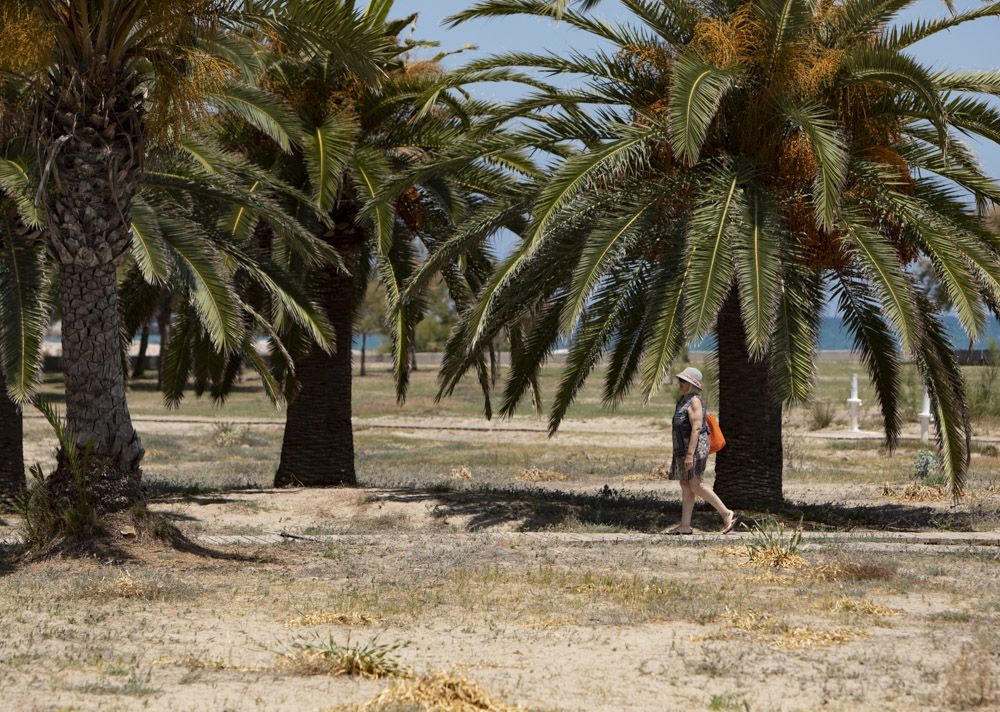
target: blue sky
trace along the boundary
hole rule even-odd
[[[571,48],[583,52],[597,46],[592,36],[561,23],[543,18],[518,17],[471,21],[454,29],[445,29],[441,23],[446,17],[474,4],[473,0],[396,0],[393,16],[400,17],[419,12],[414,38],[439,41],[443,50],[459,49],[466,44],[477,45],[479,49],[447,59],[448,66],[456,66],[475,58],[510,50],[564,52]],[[1000,18],[985,18],[959,27],[913,46],[912,53],[922,63],[938,69],[994,69],[1000,66]],[[943,0],[921,0],[901,15],[902,22],[945,16],[948,11]],[[592,14],[613,21],[624,21],[631,14],[616,0],[605,0]],[[496,84],[477,87],[477,92],[485,98],[508,99],[524,92],[520,87]],[[977,146],[983,163],[990,175],[1000,178],[1000,146]],[[969,0],[956,0],[956,9],[960,11],[977,7],[980,3]],[[561,83],[572,84],[574,77],[564,77]],[[424,54],[431,54],[437,50],[423,50]]]

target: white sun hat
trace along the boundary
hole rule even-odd
[[[693,367],[688,367],[675,376],[680,380],[686,381],[697,388],[702,390],[702,380],[703,376],[701,371]]]

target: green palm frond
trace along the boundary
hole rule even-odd
[[[356,123],[341,114],[330,115],[321,125],[308,129],[303,140],[303,153],[313,191],[313,199],[320,213],[328,213],[333,207],[341,185],[344,170],[349,162],[359,129]]]
[[[50,310],[50,287],[45,252],[41,246],[16,244],[13,239],[13,231],[10,225],[0,222],[2,229],[0,248],[0,366],[6,374],[7,392],[16,403],[23,403],[33,399],[41,374],[42,348]]]
[[[669,101],[668,132],[671,147],[676,154],[690,165],[697,163],[708,129],[725,94],[733,85],[737,77],[735,70],[716,67],[707,63],[694,54],[685,53],[676,58],[672,66]]]
[[[636,163],[642,161],[645,155],[645,141],[648,134],[644,131],[625,130],[625,138],[607,144],[598,150],[575,156],[567,160],[541,190],[532,212],[532,222],[520,246],[492,277],[478,303],[471,314],[472,337],[477,340],[482,333],[497,290],[507,285],[527,260],[531,258],[545,238],[547,229],[555,222],[558,211],[588,185],[593,185],[600,178],[610,184],[624,175],[634,175]]]
[[[731,247],[735,225],[745,208],[741,184],[749,178],[744,171],[735,169],[726,161],[716,166],[703,186],[699,203],[693,212],[687,227],[686,243],[689,254],[685,278],[691,285],[685,289],[685,332],[689,340],[697,340],[712,329],[719,309],[729,290],[733,275],[733,251]]]
[[[985,4],[981,7],[958,13],[953,13],[949,16],[933,20],[920,20],[892,27],[880,40],[881,46],[896,50],[908,47],[919,41],[968,22],[987,17],[994,17],[1000,15],[1000,3],[993,2]]]
[[[894,250],[862,221],[855,216],[847,214],[841,219],[845,230],[842,241],[872,282],[873,286],[902,340],[904,348],[913,350],[916,338],[916,329],[914,308],[910,283],[899,264],[898,257]]]
[[[815,272],[804,267],[797,260],[788,260],[783,275],[779,300],[775,333],[770,343],[771,351],[772,377],[777,397],[788,404],[805,403],[811,394],[815,375],[815,350],[819,327],[819,321],[823,300],[822,281]]]
[[[924,296],[917,296],[921,325],[913,353],[932,398],[939,446],[942,456],[942,468],[952,496],[957,501],[964,493],[971,453],[971,427],[965,395],[965,384],[946,329]]]
[[[891,327],[884,318],[879,301],[873,295],[866,280],[846,273],[838,276],[832,283],[832,293],[837,298],[844,325],[852,336],[855,350],[864,362],[881,408],[886,445],[890,451],[895,448],[903,425],[902,410],[900,400],[902,376],[901,356]]]
[[[837,125],[828,112],[817,105],[808,103],[799,105],[788,104],[785,108],[786,116],[798,126],[809,140],[819,171],[814,182],[813,197],[816,209],[817,224],[829,230],[834,226],[847,173],[848,163],[847,150],[843,138],[837,133]]]
[[[190,291],[192,305],[217,350],[228,355],[238,347],[243,335],[241,314],[238,300],[232,288],[230,276],[226,271],[221,259],[198,224],[179,215],[161,214],[158,219],[164,243],[174,256],[178,276],[184,279]]]
[[[571,344],[564,369],[557,387],[549,419],[549,435],[555,433],[580,389],[604,352],[632,301],[635,286],[639,281],[639,273],[620,273],[609,279],[598,289],[583,315],[582,322]]]
[[[165,285],[170,275],[170,257],[164,244],[156,212],[141,196],[137,196],[132,202],[132,234],[131,253],[145,280],[150,284]]]
[[[684,305],[690,255],[680,264],[664,265],[657,276],[650,300],[652,325],[641,366],[641,389],[646,402],[659,387],[684,343]]]
[[[774,328],[781,270],[781,240],[779,224],[764,201],[764,196],[755,188],[748,191],[741,216],[731,237],[732,251],[735,264],[743,321],[749,353],[757,359],[766,352]]]
[[[283,105],[279,99],[256,87],[243,85],[233,85],[210,96],[210,100],[232,113],[256,128],[277,144],[284,152],[291,152],[292,144],[302,141],[302,129],[300,123],[288,108]]]
[[[573,329],[587,305],[592,293],[600,280],[615,268],[615,257],[620,257],[627,248],[627,244],[641,235],[642,220],[661,199],[658,194],[651,199],[644,195],[639,200],[599,218],[592,230],[588,233],[584,250],[569,287],[569,303],[564,313],[562,325],[563,330]]]
[[[31,174],[30,164],[24,159],[10,159],[0,156],[0,197],[5,195],[14,202],[21,221],[29,227],[40,227],[44,221],[42,209],[35,205],[35,198],[36,186]]]

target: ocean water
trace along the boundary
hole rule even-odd
[[[826,351],[851,350],[853,345],[850,335],[839,316],[830,316],[822,318],[819,342],[819,350]],[[950,335],[954,348],[965,349],[969,347],[969,340],[956,316],[946,314],[944,321]],[[1000,321],[990,317],[983,332],[976,342],[974,348],[988,348],[992,340],[1000,348]],[[383,344],[385,337],[379,334],[368,334],[366,348],[373,353],[377,352]],[[692,345],[691,349],[695,351],[710,350],[714,345],[714,336],[710,336]],[[355,335],[352,348],[359,350],[361,346],[361,335]],[[150,335],[150,343],[159,343],[159,335],[155,332]],[[47,341],[58,343],[59,337],[49,337]]]

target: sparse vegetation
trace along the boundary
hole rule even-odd
[[[377,635],[364,643],[351,643],[350,639],[343,645],[338,644],[331,636],[327,638],[300,639],[293,642],[286,651],[279,654],[283,668],[298,675],[356,676],[366,678],[380,678],[406,676],[411,673],[397,660],[396,654],[406,643],[385,644],[379,643]]]

